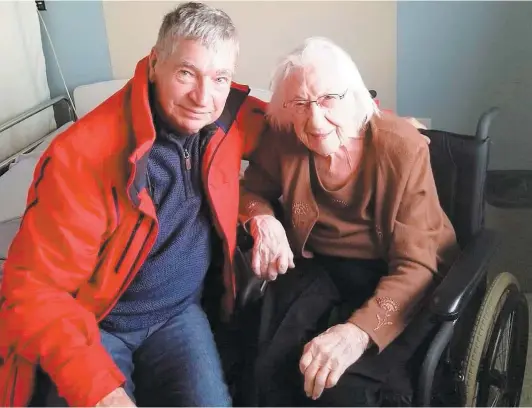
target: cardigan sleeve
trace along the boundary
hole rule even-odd
[[[381,279],[373,295],[360,309],[356,310],[349,320],[366,332],[381,351],[388,345],[403,331],[416,307],[433,281],[433,274],[437,272],[437,260],[440,237],[446,227],[444,214],[439,202],[430,162],[428,145],[422,145],[413,162],[398,207],[394,222],[388,250],[388,263],[389,273]],[[454,241],[446,243],[454,246]]]
[[[240,221],[244,224],[251,218],[258,215],[274,215],[274,211],[271,203],[280,198],[282,191],[282,187],[279,154],[276,145],[276,140],[279,136],[272,128],[267,127],[261,135],[256,147],[249,157],[249,164],[240,183],[240,196],[239,217]]]

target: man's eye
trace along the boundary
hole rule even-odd
[[[193,75],[190,71],[184,70],[179,70],[178,75],[179,73],[179,76],[185,77],[189,77]]]
[[[299,107],[304,106],[308,103],[305,101],[295,101],[293,102],[294,106]]]
[[[220,84],[227,84],[229,82],[229,78],[225,77],[218,77],[217,79],[216,77],[216,82]]]
[[[322,98],[325,100],[331,100],[336,99],[336,96],[334,95],[324,95]]]

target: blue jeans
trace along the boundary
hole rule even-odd
[[[147,329],[124,333],[111,333],[100,329],[102,343],[126,378],[125,389],[131,399],[136,402],[135,395],[140,396],[142,405],[155,406],[231,406],[231,400],[224,378],[219,356],[207,317],[199,304],[193,303],[181,313],[165,322],[157,324]],[[64,400],[60,402],[54,389],[47,398],[47,406],[65,406]]]

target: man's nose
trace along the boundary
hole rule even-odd
[[[206,106],[210,97],[211,93],[211,89],[209,81],[204,80],[200,80],[194,90],[191,93],[191,99],[199,106]]]

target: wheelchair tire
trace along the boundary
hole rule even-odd
[[[518,282],[512,274],[505,272],[498,275],[491,284],[484,298],[475,322],[465,361],[464,380],[464,402],[466,407],[483,406],[498,406],[515,407],[519,406],[525,368],[528,343],[528,306],[525,296],[520,290]],[[506,363],[506,372],[502,372],[495,367],[496,361],[500,354],[499,349],[508,325],[509,329],[508,352]],[[494,402],[489,402],[493,394]]]

